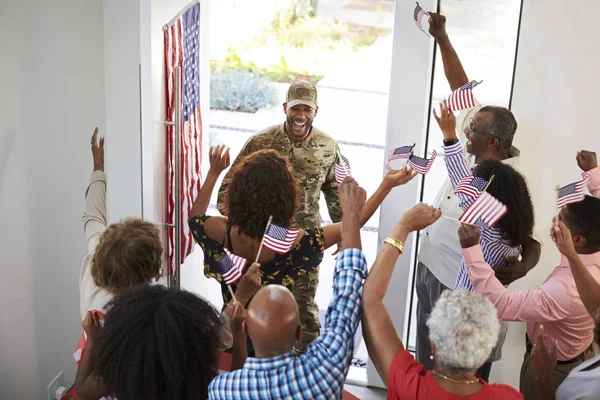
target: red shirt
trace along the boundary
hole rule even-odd
[[[484,386],[482,390],[473,396],[467,397],[462,397],[451,395],[438,386],[433,377],[431,371],[427,371],[421,363],[420,365],[407,350],[403,349],[396,356],[393,361],[388,374],[388,400],[406,400],[425,399],[448,400],[504,400],[523,399],[523,395],[510,386],[501,384],[488,384],[483,381]]]

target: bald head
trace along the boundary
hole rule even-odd
[[[292,294],[287,288],[279,285],[267,285],[259,290],[252,300],[248,308],[246,322],[246,330],[252,341],[258,357],[271,357],[283,354],[292,350],[296,339],[301,335],[301,328],[297,303]]]

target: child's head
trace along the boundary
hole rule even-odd
[[[474,170],[474,175],[489,181],[493,175],[493,180],[486,191],[507,206],[508,212],[497,224],[497,227],[501,229],[506,239],[510,241],[512,246],[525,245],[532,235],[534,224],[534,210],[527,184],[523,176],[510,166],[499,161],[493,160],[487,160],[480,163]]]
[[[109,226],[101,236],[93,257],[91,261],[91,273],[96,285],[113,294],[140,284],[149,283],[154,279],[160,277],[162,257],[162,247],[158,228],[153,224],[138,218],[129,218]]]
[[[217,312],[206,300],[186,291],[171,289],[158,285],[142,285],[118,295],[109,303],[104,325],[99,335],[97,349],[97,371],[110,389],[123,399],[161,400],[166,399],[207,399],[209,382],[217,375],[218,358],[220,342],[219,333],[221,327]]]
[[[594,253],[600,251],[600,199],[586,195],[583,201],[578,203],[570,204],[562,209],[559,215],[560,220],[564,222],[567,227],[571,232],[575,248],[579,254]]]

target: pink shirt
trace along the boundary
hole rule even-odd
[[[497,307],[499,320],[527,322],[527,335],[534,345],[542,322],[549,341],[557,341],[557,355],[559,360],[568,360],[582,353],[592,342],[594,323],[579,296],[569,264],[565,257],[561,255],[561,263],[547,278],[539,288],[510,292],[497,280],[491,267],[485,262],[479,245],[463,250],[463,254],[469,275],[475,289],[488,297]],[[600,252],[588,255],[580,255],[580,259],[594,277],[600,281]],[[596,197],[600,197],[600,167],[589,172],[589,191]]]

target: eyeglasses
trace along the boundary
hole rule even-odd
[[[498,140],[499,141],[501,140],[496,136],[485,132],[476,130],[475,122],[473,118],[470,118],[470,121],[468,127],[469,134],[476,133],[482,135],[484,135],[489,136]]]

